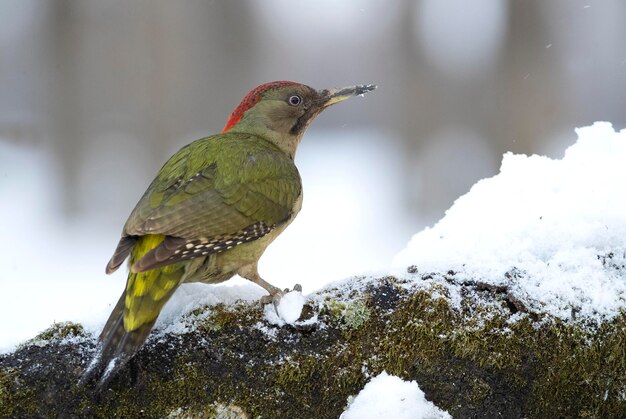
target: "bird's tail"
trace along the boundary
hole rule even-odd
[[[124,328],[124,316],[126,291],[124,291],[112,312],[104,328],[99,337],[98,349],[91,362],[83,374],[80,380],[80,384],[84,384],[99,376],[98,387],[104,387],[115,374],[119,370],[126,364],[143,344],[146,340],[157,318],[142,325],[136,329],[129,332]]]
[[[129,272],[126,288],[112,312],[99,338],[98,351],[78,382],[83,384],[100,375],[98,387],[103,387],[115,373],[126,364],[143,344],[146,340],[161,310],[183,279],[187,264],[179,263],[139,273]],[[138,241],[131,254],[131,264],[142,257],[147,252],[158,244],[163,239],[155,236],[144,236]]]

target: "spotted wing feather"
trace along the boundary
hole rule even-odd
[[[223,251],[238,245],[258,239],[290,218],[292,209],[301,192],[301,184],[299,175],[292,160],[269,142],[247,134],[227,133],[197,141],[180,150],[163,167],[131,214],[125,226],[123,236],[134,237],[149,234],[161,234],[166,236],[164,241],[135,263],[131,269],[136,273],[193,258]]]
[[[215,237],[211,239],[191,240],[187,240],[177,237],[167,236],[161,244],[146,254],[136,263],[132,267],[133,272],[142,272],[179,262],[228,250],[236,246],[256,240],[262,237],[271,231],[275,226],[268,226],[263,222],[259,222],[233,235],[222,237]]]

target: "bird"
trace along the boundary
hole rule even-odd
[[[260,85],[248,93],[230,115],[221,133],[196,140],[180,149],[163,166],[129,215],[116,248],[106,267],[106,274],[114,273],[128,258],[129,272],[125,288],[99,336],[95,355],[78,382],[83,385],[99,375],[98,388],[103,387],[134,355],[145,342],[163,307],[181,284],[191,282],[214,284],[223,282],[237,274],[264,288],[270,294],[261,301],[277,303],[284,291],[264,280],[258,273],[257,263],[268,246],[294,219],[302,207],[302,182],[293,158],[308,126],[325,109],[348,98],[363,95],[377,88],[371,84],[319,90],[293,81],[275,81]]]

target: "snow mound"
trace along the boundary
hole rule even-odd
[[[455,272],[455,278],[465,278],[505,286],[528,307],[566,319],[576,314],[577,318],[598,319],[614,316],[626,307],[626,129],[616,133],[609,122],[597,122],[593,126],[577,129],[578,141],[567,149],[562,160],[535,155],[531,156],[508,153],[504,155],[499,175],[477,182],[467,194],[459,198],[436,225],[415,235],[405,249],[394,258],[393,267],[405,269],[412,264],[421,272]]]
[[[349,404],[348,409],[341,415],[339,419],[366,419],[370,418],[421,419],[452,418],[447,412],[441,410],[431,402],[426,399],[423,392],[415,381],[407,382],[398,377],[389,375],[384,371],[379,375],[372,379]]]
[[[265,307],[264,312],[266,320],[271,324],[281,326],[285,324],[294,325],[300,316],[306,300],[300,291],[292,291],[284,294],[275,308],[273,304],[267,304]]]
[[[284,295],[281,299],[279,304],[277,308],[278,314],[285,322],[289,324],[293,324],[300,316],[305,302],[305,298],[303,296],[301,292],[296,291],[292,291]]]

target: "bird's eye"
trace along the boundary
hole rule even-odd
[[[302,103],[302,99],[301,97],[297,95],[292,95],[294,96],[290,96],[288,100],[288,103],[293,106],[297,106],[301,104]]]

